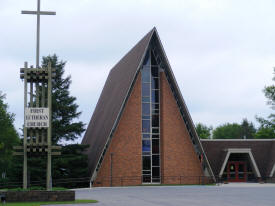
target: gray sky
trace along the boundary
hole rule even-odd
[[[67,61],[66,69],[66,75],[72,75],[71,94],[77,97],[77,102],[82,113],[80,120],[88,124],[110,69],[149,31],[156,26],[183,96],[186,102],[194,122],[201,122],[215,127],[226,122],[241,122],[244,117],[255,123],[255,115],[266,117],[272,111],[266,104],[266,100],[262,91],[265,85],[272,85],[273,68],[275,64],[275,28],[274,24],[275,16],[275,1],[269,0],[181,0],[96,0],[41,0],[41,10],[57,11],[57,16],[41,16],[41,57],[56,53],[62,60]],[[6,101],[10,106],[9,111],[16,114],[15,124],[17,129],[23,125],[23,83],[19,78],[19,68],[24,66],[24,60],[35,66],[35,52],[36,18],[32,15],[22,15],[20,10],[36,10],[37,0],[0,0],[0,90],[8,95]]]

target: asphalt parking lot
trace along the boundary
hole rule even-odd
[[[151,186],[129,187],[100,188],[84,189],[76,189],[76,199],[95,199],[99,201],[99,203],[93,204],[86,204],[84,205],[103,206],[185,206],[237,206],[275,206],[275,184],[247,184],[231,184],[219,186]]]

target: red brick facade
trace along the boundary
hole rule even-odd
[[[203,175],[202,166],[201,168],[200,162],[196,154],[190,138],[179,110],[177,104],[164,73],[162,72],[160,78],[161,82],[160,86],[161,90],[161,111],[160,109],[161,117],[161,167],[162,183],[167,184],[199,184]]]
[[[123,185],[141,185],[142,159],[142,152],[141,129],[141,78],[140,74],[139,74],[131,94],[125,107],[120,120],[117,128],[115,132],[110,145],[106,153],[101,167],[98,174],[94,186],[111,186],[111,181],[110,177],[111,175],[111,153],[113,153],[112,158],[112,186]]]
[[[115,186],[138,185],[142,184],[142,151],[141,128],[141,76],[139,74],[131,94],[126,105],[117,128],[115,132],[111,143],[108,150],[105,155],[103,162],[93,186]],[[196,154],[183,120],[167,80],[163,72],[161,72],[161,82],[160,86],[161,94],[160,110],[161,146],[161,183],[166,184],[199,184],[201,180],[198,178],[204,175],[198,158]],[[112,154],[112,181],[111,178],[111,152]]]

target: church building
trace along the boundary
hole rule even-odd
[[[194,124],[189,113],[160,40],[157,30],[154,28],[149,32],[111,69],[81,144],[91,145],[87,150],[89,171],[93,186],[120,186],[150,184],[203,184],[217,182],[217,172],[224,178],[231,167],[228,162],[233,162],[236,151],[233,144],[229,149],[224,144],[222,148],[223,157],[219,156],[218,146],[220,142],[208,141],[201,142],[195,130]],[[251,151],[245,146],[240,153],[249,161],[249,165],[242,170],[252,171],[255,177],[259,177],[260,169],[256,167],[250,155]],[[226,159],[226,163],[217,159],[222,158]],[[239,163],[233,167],[242,167]],[[211,161],[207,160],[210,155]],[[275,160],[271,164],[274,165]]]

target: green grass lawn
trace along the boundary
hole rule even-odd
[[[86,203],[96,203],[99,201],[95,200],[76,200],[74,201],[58,202],[23,202],[15,203],[11,203],[1,204],[0,202],[0,205],[7,206],[38,206],[42,205],[57,204],[69,204]]]

